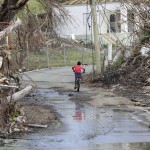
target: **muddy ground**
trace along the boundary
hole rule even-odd
[[[56,91],[63,95],[63,94],[67,94],[70,98],[70,100],[77,100],[81,102],[79,103],[87,103],[91,105],[93,105],[97,107],[101,107],[104,105],[125,105],[125,104],[145,107],[149,107],[150,105],[150,96],[142,94],[137,91],[129,90],[119,90],[115,89],[112,87],[108,89],[109,88],[94,87],[90,87],[84,84],[83,86],[82,84],[82,91],[78,93],[74,89],[60,88],[52,88]],[[26,119],[26,124],[31,124],[52,125],[58,121],[60,116],[56,113],[52,106],[48,106],[44,105],[43,107],[42,101],[46,98],[44,97],[40,97],[38,94],[33,96],[31,92],[31,95],[28,96],[33,99],[32,102],[26,101],[21,102],[23,108],[25,113]],[[99,100],[101,97],[101,101]],[[28,99],[28,97],[25,98]]]
[[[49,125],[53,123],[51,122],[55,122],[57,119],[56,115],[54,113],[53,109],[51,107],[45,106],[40,106],[36,105],[36,103],[33,105],[34,104],[30,105],[24,105],[23,108],[25,113],[26,119],[26,124],[32,124],[45,125]]]
[[[82,84],[81,91],[82,92],[77,92],[73,89],[73,85],[68,86],[67,88],[65,87],[54,87],[53,89],[58,92],[59,92],[60,95],[67,94],[70,98],[70,100],[75,101],[73,100],[78,101],[81,103],[86,103],[92,105],[96,107],[101,107],[109,105],[132,105],[136,107],[149,107],[150,105],[150,97],[149,92],[144,93],[144,90],[138,91],[131,89],[126,89],[120,86],[110,86],[109,88],[105,87],[104,88],[98,87],[94,84],[94,88],[92,85]],[[26,120],[26,124],[46,125],[50,126],[54,126],[59,122],[59,118],[61,114],[59,114],[55,111],[53,107],[48,105],[44,104],[44,99],[46,99],[46,97],[41,97],[39,94],[35,92],[36,94],[31,93],[24,99],[20,102],[21,105],[25,113]],[[36,132],[40,130],[44,128],[29,127],[28,125],[29,132]],[[14,137],[18,136],[15,133]]]
[[[37,87],[49,89],[51,88],[59,92],[59,94],[67,94],[70,98],[70,100],[77,100],[84,103],[87,103],[95,107],[101,107],[111,105],[109,106],[127,105],[137,107],[149,107],[150,105],[150,90],[148,89],[142,89],[138,90],[124,87],[119,84],[109,86],[109,87],[105,86],[101,86],[100,82],[92,83],[92,84],[88,82],[81,85],[81,92],[77,92],[74,90],[74,86],[73,84],[74,78],[71,71],[69,67],[65,67],[65,68],[39,70],[27,73],[28,77],[30,78],[25,78],[26,76],[24,77],[25,83],[24,81],[25,86],[27,85],[31,85],[32,83],[30,79],[33,77],[34,82],[33,85],[34,87],[36,82],[36,84],[35,91]],[[43,96],[41,97],[38,92],[34,92],[36,93],[35,95],[32,93],[20,101],[20,103],[25,113],[26,120],[25,123],[26,124],[50,125],[49,126],[53,125],[55,126],[59,120],[60,115],[57,114],[53,107],[44,103],[46,98],[46,97]],[[32,128],[27,126],[31,132],[37,131],[37,128]],[[50,73],[51,74],[51,78],[49,78]]]
[[[41,97],[37,92],[34,96],[31,92],[25,99],[21,100],[20,105],[21,103],[21,110],[22,108],[25,114],[26,120],[26,124],[31,124],[44,125],[48,125],[48,126],[56,124],[58,121],[59,123],[59,118],[61,114],[58,114],[53,107],[54,106],[47,105],[43,102],[46,97]],[[77,100],[81,102],[88,103],[92,98],[91,99],[92,94],[89,94],[85,92],[79,93],[78,93],[73,89],[67,89],[58,87],[54,87],[56,88],[52,88],[56,91],[59,92],[60,95],[64,95],[65,94],[69,96],[71,101]],[[32,99],[32,101],[28,101],[27,99]],[[93,95],[95,95],[94,92]],[[35,129],[37,129],[36,127]]]
[[[114,92],[119,95],[125,97],[129,98],[131,101],[135,102],[135,105],[138,105],[144,107],[150,107],[150,86],[148,90],[138,89],[139,90],[130,89],[123,89],[119,90],[115,89]]]
[[[54,87],[53,89],[58,92],[59,92],[60,96],[64,94],[68,95],[69,96],[71,101],[78,101],[81,103],[86,103],[92,105],[96,107],[101,107],[109,105],[133,105],[136,107],[149,107],[150,105],[150,94],[148,91],[146,92],[143,90],[138,91],[131,89],[126,89],[120,86],[112,86],[108,88],[106,87],[102,88],[97,86],[94,83],[94,87],[93,85],[82,84],[81,88],[81,92],[77,92],[73,89],[73,85],[68,86],[67,88],[65,87]],[[39,131],[44,129],[43,127],[38,128],[33,126],[27,126],[30,125],[42,125],[55,126],[59,123],[59,119],[61,114],[58,114],[53,107],[44,103],[44,101],[46,97],[41,96],[36,92],[34,92],[34,95],[31,91],[31,93],[19,102],[21,108],[24,112],[25,116],[25,124],[22,125],[27,128],[29,129],[25,131],[21,131],[21,133],[14,132],[16,133],[6,135],[7,138],[16,138],[25,134],[33,132],[39,132]],[[37,89],[33,89],[36,91]]]
[[[95,84],[90,84],[86,85],[89,87],[93,87],[102,88],[108,91],[110,91],[114,93],[114,94],[119,96],[128,98],[129,100],[133,102],[135,106],[148,107],[150,107],[150,86],[145,86],[137,89],[136,87],[134,88],[129,87],[120,85],[121,84],[113,85],[113,84],[108,87],[107,86],[103,86],[98,83],[93,83]]]
[[[27,96],[19,102],[25,114],[26,120],[26,124],[30,124],[45,125],[49,125],[49,126],[54,124],[58,121],[61,114],[58,114],[53,107],[53,106],[48,105],[44,103],[44,101],[46,98],[47,97],[42,97],[37,93],[33,94],[32,92],[36,91],[38,89],[33,89],[33,91]],[[60,95],[64,95],[65,94],[69,96],[71,101],[77,100],[81,102],[88,103],[91,99],[92,93],[89,94],[85,92],[78,93],[73,89],[68,89],[57,87],[55,87],[51,89],[53,89],[58,92],[59,92]],[[95,95],[94,92],[93,95]]]

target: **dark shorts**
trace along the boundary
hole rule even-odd
[[[75,73],[75,78],[82,78],[82,74],[80,73]]]

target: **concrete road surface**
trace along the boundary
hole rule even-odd
[[[58,68],[38,70],[27,72],[22,75],[25,84],[35,85],[39,88],[36,92],[39,96],[44,97],[43,101],[34,100],[32,97],[27,99],[29,103],[35,103],[44,105],[52,105],[55,109],[55,111],[61,115],[60,122],[61,120],[61,124],[53,128],[49,128],[45,131],[38,133],[29,135],[21,140],[17,140],[14,145],[10,148],[12,150],[14,147],[19,149],[26,150],[30,149],[35,150],[100,150],[150,150],[150,127],[149,129],[150,117],[149,108],[135,107],[129,99],[115,95],[114,93],[109,90],[94,87],[92,88],[81,86],[81,92],[77,92],[73,89],[74,85],[74,75],[72,71],[71,67],[64,67],[62,68]],[[86,72],[90,72],[92,67],[90,66],[86,66]],[[9,147],[4,147],[5,150]],[[56,90],[57,87],[61,87]]]
[[[48,84],[49,82],[49,86],[52,87],[57,87],[70,86],[70,83],[74,83],[74,74],[72,70],[72,67],[63,67],[59,68],[45,69],[40,70],[36,70],[27,72],[23,74],[22,75],[22,79],[26,81],[26,84],[28,80],[29,82],[29,83],[33,85],[36,84],[33,82],[37,82],[37,84],[40,82],[46,82]],[[92,70],[92,66],[84,66],[86,70],[86,73],[90,73]],[[43,85],[44,87],[44,84]]]

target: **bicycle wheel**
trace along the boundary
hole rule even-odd
[[[77,78],[77,92],[81,91],[80,90],[80,78]]]

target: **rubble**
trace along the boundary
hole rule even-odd
[[[9,50],[8,50],[4,47],[0,47],[0,84],[6,85],[10,85],[11,83],[11,79],[15,79],[13,80],[18,83],[15,84],[19,84],[19,80],[17,76],[15,74],[15,70],[11,61],[11,54]]]
[[[131,99],[135,99],[136,100],[135,105],[137,106],[141,106],[145,107],[146,106],[150,106],[150,89],[149,91],[150,83],[150,55],[148,56],[144,56],[139,54],[135,56],[132,56],[125,61],[119,69],[113,70],[113,68],[107,68],[105,72],[104,73],[93,78],[94,79],[89,82],[92,83],[92,86],[107,88],[110,88],[111,90],[119,95],[127,97]]]
[[[4,47],[0,47],[0,135],[6,136],[13,133],[14,132],[26,132],[28,129],[24,124],[26,120],[24,115],[23,111],[21,111],[19,106],[13,99],[20,94],[16,93],[15,92],[15,90],[19,88],[19,79],[17,75],[16,74],[16,70],[15,70],[11,61],[11,54],[9,50],[8,50]],[[23,90],[22,95],[24,95],[24,91]],[[13,97],[14,92],[15,94]],[[31,88],[30,86],[29,88]]]
[[[104,84],[102,85],[113,84],[120,84],[124,86],[135,88],[137,88],[138,89],[144,87],[142,86],[146,86],[150,85],[149,79],[150,75],[150,55],[149,57],[141,56],[143,55],[139,55],[135,57],[130,57],[122,66],[122,67],[116,70],[109,70],[109,68],[101,75],[92,81],[94,83],[98,82],[102,82]]]

